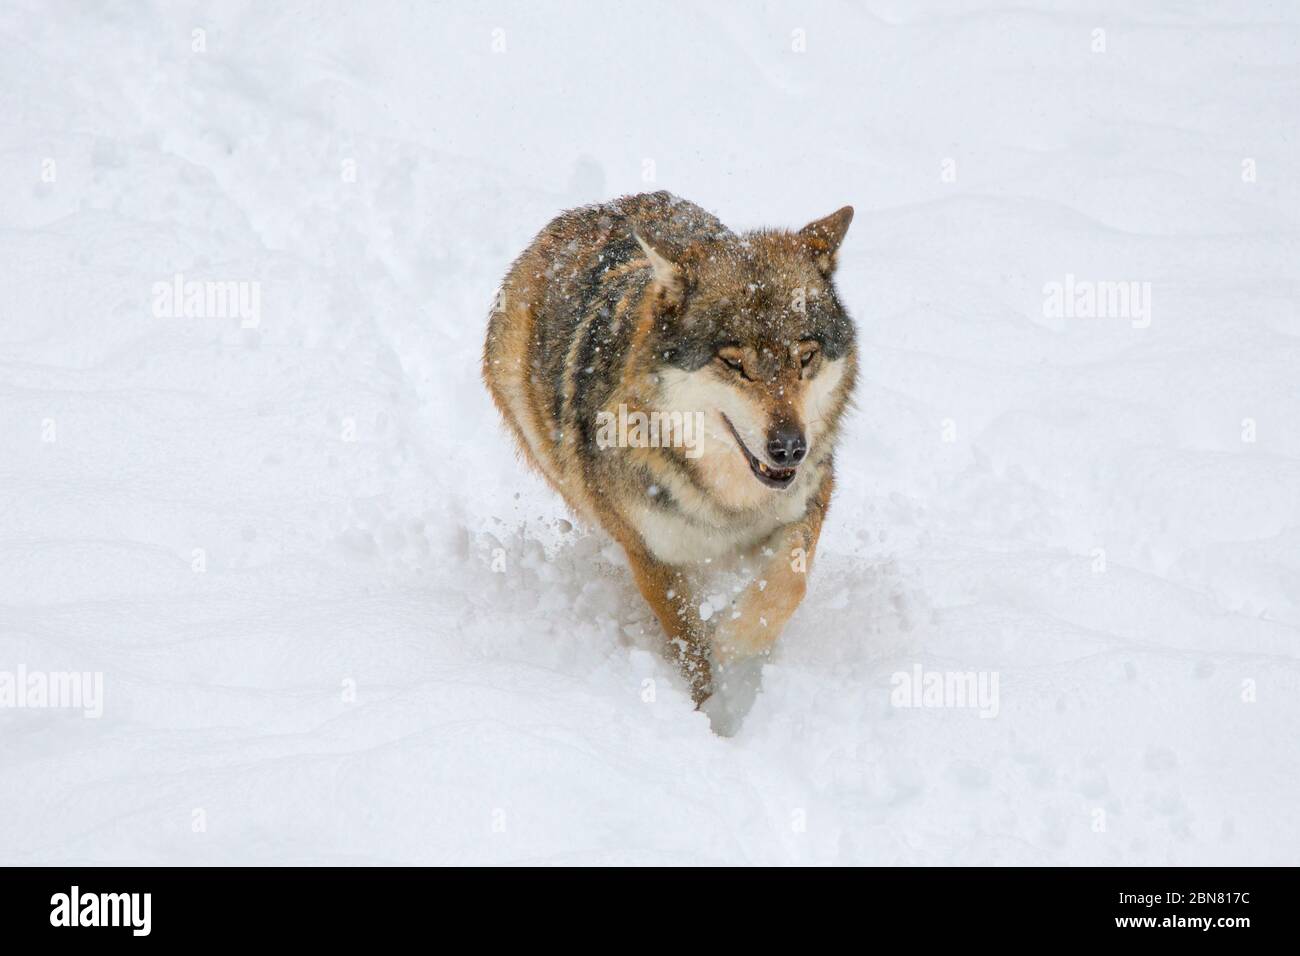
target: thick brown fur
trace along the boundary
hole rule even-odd
[[[854,329],[831,284],[837,251],[853,212],[847,207],[796,232],[764,231],[736,235],[699,207],[660,191],[573,210],[554,219],[513,264],[494,303],[484,351],[483,378],[523,454],[579,516],[608,530],[627,554],[638,587],[661,623],[698,704],[713,692],[712,664],[767,652],[804,596],[806,581],[834,484],[832,451],[856,375]],[[704,426],[693,447],[641,443],[609,448],[600,424],[628,412],[692,415]],[[719,575],[725,576],[726,607],[713,607],[707,596],[717,594]]]

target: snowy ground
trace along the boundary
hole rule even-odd
[[[9,0],[0,18],[0,670],[102,672],[103,717],[53,709],[0,709],[0,863],[1300,863],[1300,746],[1300,12],[1292,3],[782,4],[567,4],[63,3]],[[704,205],[732,226],[799,225],[849,202],[857,207],[838,281],[860,328],[864,375],[811,592],[763,675],[763,690],[735,737],[716,737],[658,651],[653,624],[617,554],[598,533],[568,527],[561,502],[518,466],[476,375],[486,309],[508,262],[555,212],[575,204],[660,187]],[[892,706],[893,675],[916,668],[998,676],[998,712]],[[1046,315],[1044,285],[1066,279],[1150,282],[1151,320]],[[153,286],[176,275],[259,289],[259,319],[156,317]]]

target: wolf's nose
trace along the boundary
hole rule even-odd
[[[779,428],[770,434],[767,450],[772,462],[781,467],[789,467],[797,465],[802,461],[806,454],[807,448],[805,439],[801,431],[793,427],[786,426]]]

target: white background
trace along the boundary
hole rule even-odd
[[[6,3],[0,14],[0,666],[103,672],[106,710],[98,722],[64,710],[0,710],[0,863],[1300,863],[1300,665],[1300,242],[1300,11],[1290,3],[782,4]],[[843,250],[838,285],[859,326],[863,377],[840,457],[840,483],[808,596],[763,675],[763,691],[735,737],[715,736],[658,650],[657,629],[618,554],[598,532],[567,528],[562,503],[518,463],[477,376],[486,311],[509,261],[562,208],[659,187],[703,205],[732,227],[799,226],[850,202],[858,213]],[[891,707],[891,675],[915,667],[998,672],[1000,713]],[[261,283],[261,320],[154,317],[150,290],[175,275]],[[1152,283],[1152,321],[1045,317],[1043,285],[1066,278]]]

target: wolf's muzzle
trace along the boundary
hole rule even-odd
[[[763,462],[750,452],[734,426],[725,413],[721,413],[723,418],[755,477],[766,486],[778,489],[788,488],[793,482],[797,473],[797,467],[772,467]],[[802,460],[803,455],[806,451],[806,447],[800,452],[798,460]]]

